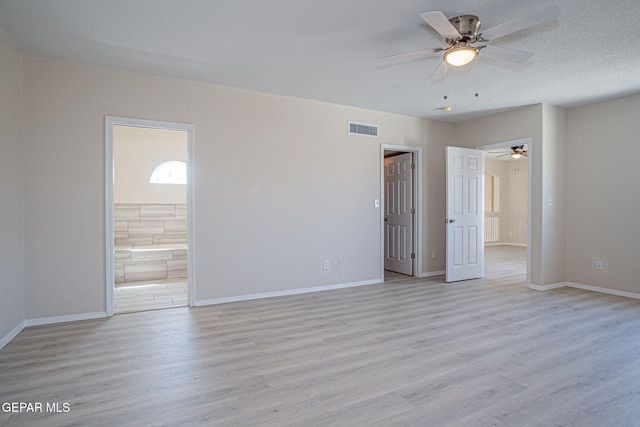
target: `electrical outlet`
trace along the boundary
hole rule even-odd
[[[603,261],[601,260],[596,260],[595,263],[595,269],[598,271],[602,271],[603,269]]]
[[[343,262],[341,260],[337,260],[337,268],[340,269],[343,267]]]
[[[329,270],[330,268],[330,261],[329,259],[325,259],[323,262],[323,269],[325,270]]]

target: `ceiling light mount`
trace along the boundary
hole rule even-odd
[[[457,30],[460,36],[454,39],[447,39],[448,42],[461,41],[473,42],[477,41],[478,35],[481,25],[480,19],[474,15],[461,15],[449,19],[449,21],[453,27]]]
[[[468,64],[476,58],[479,49],[470,45],[478,40],[478,31],[480,30],[481,22],[477,16],[473,15],[459,15],[448,20],[459,34],[459,37],[452,39],[445,39],[450,46],[443,55],[444,60],[450,65],[460,67]]]

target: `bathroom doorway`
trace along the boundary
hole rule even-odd
[[[107,171],[113,176],[107,177],[107,253],[108,257],[107,264],[107,311],[109,315],[193,305],[193,281],[191,276],[192,244],[192,225],[190,219],[192,193],[190,159],[192,130],[189,125],[111,118],[107,118]]]

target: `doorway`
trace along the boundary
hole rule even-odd
[[[380,205],[381,215],[381,279],[387,276],[400,275],[419,277],[422,266],[420,252],[422,237],[421,203],[421,149],[416,147],[387,145],[383,144],[381,148],[381,189],[382,201]]]
[[[106,255],[107,315],[191,305],[195,300],[195,284],[193,276],[193,169],[193,126],[173,123],[106,117]]]
[[[485,153],[485,246],[487,253],[485,260],[487,275],[494,271],[498,275],[507,273],[499,270],[506,263],[510,265],[511,273],[525,275],[529,284],[530,257],[531,219],[531,137],[477,147]],[[516,155],[512,157],[513,147],[518,147]],[[495,259],[495,265],[491,264]]]

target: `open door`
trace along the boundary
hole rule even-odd
[[[484,153],[478,150],[455,147],[446,147],[447,174],[446,189],[447,198],[446,205],[447,209],[446,226],[446,282],[458,281],[483,277],[484,269]]]
[[[384,207],[385,211],[384,222],[385,236],[384,269],[407,275],[413,275],[414,246],[413,241],[414,229],[413,231],[415,210],[413,202],[413,176],[414,166],[412,153],[405,153],[384,159],[385,188]]]

